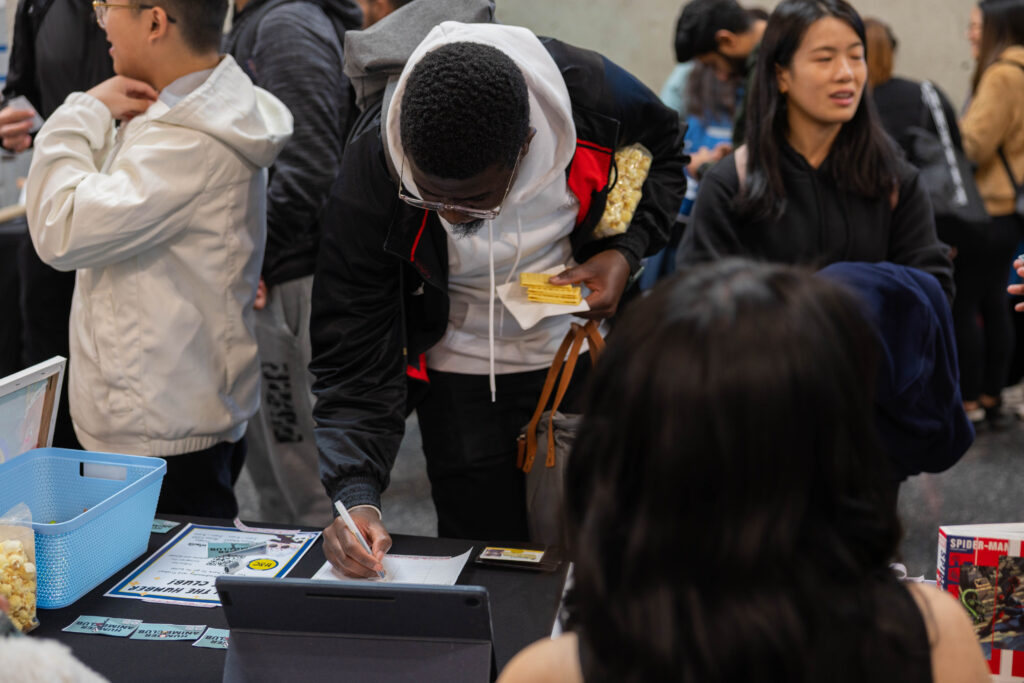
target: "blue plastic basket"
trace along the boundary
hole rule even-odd
[[[26,503],[32,512],[38,582],[37,607],[54,609],[69,606],[146,550],[166,465],[164,459],[51,448],[42,448],[28,452],[0,465],[0,514],[19,503]]]

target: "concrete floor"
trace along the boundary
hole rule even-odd
[[[956,466],[942,474],[916,476],[904,483],[900,490],[899,508],[904,527],[901,561],[906,565],[910,576],[922,575],[932,580],[935,575],[938,530],[940,524],[1024,522],[1024,422],[1016,421],[1008,428],[998,433],[982,429],[972,447]],[[436,518],[431,501],[416,419],[412,417],[407,423],[407,431],[392,476],[392,482],[383,499],[385,519],[392,533],[436,536]],[[242,478],[236,488],[244,519],[253,519],[247,512],[253,501],[251,483]]]

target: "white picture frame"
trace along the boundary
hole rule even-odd
[[[56,356],[0,380],[0,464],[33,448],[47,447],[51,445],[58,406],[58,402],[67,361],[64,357]]]

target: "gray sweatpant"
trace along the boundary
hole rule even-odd
[[[313,275],[279,284],[269,289],[266,308],[255,312],[255,327],[261,366],[261,407],[248,424],[248,452],[245,468],[255,485],[260,521],[296,524],[324,527],[332,521],[331,503],[319,479],[317,449],[314,437],[312,412],[314,400],[311,390],[312,377],[308,370],[311,354],[309,327]]]

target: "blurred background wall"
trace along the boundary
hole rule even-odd
[[[628,70],[657,92],[674,65],[673,44],[676,20],[684,3],[680,0],[497,0],[497,15],[503,23],[527,26],[539,34],[556,37],[572,44],[597,50]],[[973,66],[965,36],[972,0],[854,0],[853,4],[863,17],[873,16],[886,22],[893,28],[899,43],[895,73],[919,80],[928,79],[938,84],[958,108],[965,99]],[[758,6],[771,10],[780,0],[739,0],[745,6]]]

